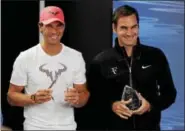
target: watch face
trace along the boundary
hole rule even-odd
[[[35,101],[35,95],[31,95],[31,99]]]

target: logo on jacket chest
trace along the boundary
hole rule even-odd
[[[112,74],[116,75],[118,72],[118,67],[113,67],[109,68],[111,69]]]
[[[146,69],[152,66],[150,65],[142,65],[142,69]]]

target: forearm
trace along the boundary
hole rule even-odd
[[[151,101],[151,105],[154,107],[152,108],[157,108],[159,110],[164,110],[171,106],[175,101],[177,92],[176,91],[175,87],[174,87],[173,83],[170,83],[164,84],[161,82],[163,84],[160,84],[160,89],[157,94],[158,94],[155,98],[154,96],[152,100]]]
[[[87,102],[89,98],[90,94],[88,91],[84,91],[86,92],[79,92],[79,99],[78,104],[75,104],[74,107],[79,108],[84,106]]]
[[[8,94],[7,98],[10,105],[14,106],[18,106],[22,107],[32,104],[36,103],[32,100],[30,95],[17,92],[8,92]]]
[[[173,83],[172,75],[170,69],[169,64],[163,52],[160,52],[159,54],[158,63],[159,61],[158,70],[159,68],[157,75],[157,86],[158,90],[157,92],[158,96],[152,101],[154,101],[152,105],[155,107],[153,108],[157,108],[161,110],[164,110],[170,106],[175,102],[177,92],[175,88],[174,81]]]
[[[176,93],[174,90],[174,93],[168,93],[164,92],[163,94],[162,91],[160,96],[150,97],[147,98],[147,99],[151,106],[151,110],[161,111],[166,109],[170,106],[175,102]]]

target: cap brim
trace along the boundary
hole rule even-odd
[[[53,22],[58,21],[62,23],[63,24],[65,24],[65,22],[60,19],[56,18],[54,18],[40,22],[43,23],[45,25],[49,24]]]

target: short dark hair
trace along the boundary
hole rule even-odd
[[[139,16],[138,11],[134,8],[128,5],[124,5],[119,7],[113,12],[113,16],[112,21],[115,25],[117,25],[118,19],[123,16],[129,16],[133,14],[135,14],[137,21],[138,25],[139,23]]]

